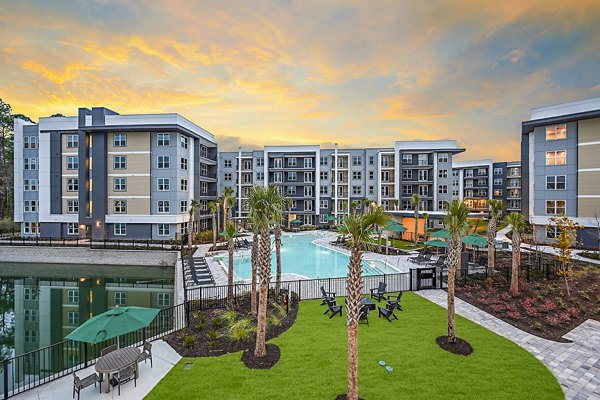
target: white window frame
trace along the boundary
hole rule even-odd
[[[165,192],[170,191],[170,178],[157,178],[157,191],[161,191]]]
[[[157,169],[169,169],[170,167],[170,156],[168,155],[158,155],[157,158]]]
[[[78,235],[79,233],[79,227],[78,223],[68,223],[67,226],[67,235]]]
[[[127,178],[125,177],[114,177],[113,180],[113,191],[116,192],[126,192],[127,190]]]
[[[127,200],[113,200],[113,210],[114,214],[127,214]]]
[[[168,146],[170,146],[170,133],[158,133],[157,136],[157,146],[163,147]]]
[[[127,147],[127,134],[125,133],[114,133],[113,136],[113,147]]]
[[[79,210],[79,201],[77,200],[67,200],[67,214],[78,214]]]
[[[438,153],[438,163],[447,163],[449,158],[448,153]]]
[[[180,147],[186,149],[188,149],[189,141],[187,136],[183,135],[181,135],[180,138]]]
[[[162,237],[169,236],[170,236],[170,224],[157,224],[157,235]]]
[[[121,291],[115,291],[113,296],[114,304],[115,305],[123,306],[127,304],[127,292]]]
[[[545,181],[545,190],[557,191],[558,190],[566,190],[567,186],[567,176],[565,175],[547,175]],[[564,177],[564,181],[562,184],[565,186],[559,189],[558,184],[559,186],[558,178],[560,177]],[[554,184],[554,188],[550,188],[548,184]],[[553,178],[553,182],[549,182],[549,178]]]
[[[162,214],[166,214],[170,213],[170,200],[158,200],[157,203],[157,213]]]
[[[188,180],[186,179],[181,179],[180,182],[180,190],[183,191],[187,191],[188,189]]]
[[[127,156],[125,155],[119,155],[117,156],[113,156],[113,169],[118,170],[122,170],[127,169]]]
[[[546,215],[559,215],[562,212],[558,211],[561,209],[564,209],[563,213],[566,214],[567,206],[567,201],[565,200],[546,200]],[[558,206],[558,202],[563,202],[564,204],[563,208]],[[549,208],[554,210],[554,212],[548,212]]]
[[[66,169],[69,170],[75,170],[79,169],[79,157],[77,156],[67,156],[66,159]]]
[[[567,125],[565,124],[561,124],[557,125],[545,126],[545,135],[546,141],[550,141],[563,140],[567,138]],[[558,132],[562,130],[564,134],[564,136],[560,137]]]
[[[327,200],[320,200],[320,208],[323,209],[327,209],[328,207],[329,201]]]
[[[184,157],[181,157],[180,160],[180,169],[187,171],[188,169],[188,159]]]
[[[123,223],[115,223],[113,228],[113,232],[115,236],[126,236],[127,232],[127,224]]]
[[[78,192],[79,188],[79,182],[78,178],[67,178],[66,181],[66,191],[69,192]]]
[[[567,151],[566,149],[564,150],[546,151],[545,165],[547,166],[560,165],[566,165],[567,163]],[[557,161],[561,160],[564,159],[564,163],[558,163]],[[559,155],[559,153],[563,153],[564,151],[564,155]]]
[[[79,135],[75,134],[68,134],[66,140],[66,147],[69,148],[78,148],[79,146]]]

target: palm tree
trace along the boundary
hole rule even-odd
[[[211,213],[212,217],[213,242],[213,249],[216,249],[216,244],[218,228],[216,224],[216,214],[218,213],[218,209],[217,205],[214,201],[210,201],[212,202],[209,202],[209,209]]]
[[[395,211],[396,210],[398,209],[399,201],[398,199],[393,199],[389,201]]]
[[[424,223],[424,241],[427,241],[428,239],[428,224],[429,214],[425,212],[423,215]]]
[[[448,341],[452,343],[456,341],[455,326],[455,302],[454,289],[456,272],[459,266],[462,246],[462,237],[465,236],[468,230],[468,210],[464,202],[457,200],[453,200],[448,206],[448,211],[444,218],[444,227],[448,230],[450,237],[448,260],[449,268],[447,282],[447,297],[448,319]]]
[[[277,190],[273,196],[274,216],[273,214],[274,232],[275,245],[276,259],[276,283],[275,292],[277,296],[279,293],[281,282],[281,241],[282,233],[281,224],[283,216],[283,210],[285,199]]]
[[[389,221],[390,217],[379,206],[366,214],[358,215],[352,215],[345,218],[339,228],[341,234],[350,236],[351,244],[351,255],[350,259],[346,290],[347,294],[347,324],[348,346],[348,383],[347,398],[351,400],[358,400],[358,324],[361,305],[361,301],[362,281],[361,277],[362,249],[362,244],[368,241],[371,233],[375,226],[385,226]]]
[[[234,239],[237,235],[236,228],[235,224],[230,221],[225,227],[224,233],[227,238],[228,242],[228,289],[227,306],[231,309],[233,306],[233,285],[234,267],[233,263],[234,245]]]
[[[354,216],[355,215],[357,210],[361,203],[359,200],[353,200],[351,204],[352,206]]]
[[[291,209],[293,204],[293,200],[291,198],[287,197],[284,200],[284,205],[287,210],[287,229],[290,230],[291,228],[291,217],[290,219],[291,213]]]
[[[418,241],[418,228],[419,214],[419,210],[420,196],[416,193],[414,193],[411,198],[411,203],[413,207],[414,211],[415,226],[414,229],[414,244],[417,245]]]
[[[488,267],[492,277],[494,273],[495,261],[495,240],[497,232],[497,221],[501,218],[503,210],[503,204],[501,200],[492,199],[488,201],[489,214],[489,218],[487,230],[488,258]]]
[[[517,296],[519,293],[519,286],[518,279],[520,260],[520,255],[521,235],[524,231],[525,227],[525,221],[521,213],[517,212],[513,212],[506,217],[506,222],[512,227],[512,269],[510,291],[513,296]]]
[[[188,231],[188,247],[190,256],[192,252],[193,240],[195,216],[196,209],[200,207],[200,202],[194,199],[192,199],[190,203],[189,210],[188,209],[189,214]]]
[[[230,187],[225,187],[221,199],[223,207],[223,227],[224,229],[227,223],[227,218],[229,210],[233,207],[235,203],[235,199],[233,196],[234,190]]]
[[[217,239],[219,235],[219,230],[221,229],[220,218],[220,214],[221,202],[219,198],[218,197],[215,201],[217,218]]]
[[[363,214],[365,214],[369,211],[370,203],[371,205],[371,200],[367,198],[364,198],[362,201],[363,210]]]
[[[257,272],[259,268],[259,254],[260,232],[252,214],[249,214],[249,218],[251,222],[252,226],[253,235],[251,251],[251,268],[252,272],[251,283],[251,311],[252,315],[257,315]]]
[[[272,186],[266,188],[262,186],[256,186],[252,188],[248,201],[250,208],[250,213],[253,224],[260,233],[260,244],[259,253],[260,267],[258,273],[258,277],[260,282],[258,309],[256,344],[254,354],[256,358],[264,357],[266,353],[265,341],[266,337],[266,322],[268,287],[270,279],[271,269],[271,253],[270,248],[271,244],[269,232],[270,228],[270,224],[276,212],[278,194],[276,188]]]

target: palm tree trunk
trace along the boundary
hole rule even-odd
[[[190,216],[190,219],[188,229],[188,247],[189,253],[191,256],[192,252],[193,241],[193,237],[194,227],[193,229],[194,223],[194,217],[193,212]]]
[[[214,213],[212,216],[213,240],[213,250],[216,250],[217,228],[215,225],[216,220],[215,215]]]
[[[520,254],[520,234],[517,230],[513,229],[512,244],[513,248],[512,261],[512,271],[511,278],[510,291],[513,296],[518,296],[519,292],[519,276]]]
[[[494,274],[495,262],[495,240],[497,227],[496,218],[491,218],[488,224],[488,235],[487,239],[488,245],[488,268],[491,276],[495,275]]]
[[[414,206],[417,207],[415,210],[415,214],[414,216],[415,220],[414,237],[414,244],[417,245],[418,241],[418,227],[419,217],[418,210],[418,205]]]
[[[220,221],[220,213],[218,209],[217,211],[217,238],[219,237]]]
[[[278,296],[280,292],[281,278],[281,238],[282,234],[281,227],[280,223],[276,223],[275,228],[275,238],[276,260],[276,282],[275,295]]]
[[[291,208],[288,209],[288,214],[287,229],[290,230],[291,228],[291,221],[290,217],[291,215]]]
[[[377,252],[380,253],[381,253],[381,232],[383,231],[379,230],[378,231],[378,237]]]
[[[228,308],[233,308],[233,261],[234,245],[233,238],[229,237],[228,240],[228,265],[229,263],[228,272],[228,296],[227,298]]]
[[[362,255],[359,243],[355,243],[352,248],[349,269],[349,275],[347,281],[347,323],[348,345],[348,383],[347,398],[353,400],[358,400],[358,325],[360,312],[361,302],[362,281],[361,276],[361,267]]]
[[[227,222],[227,215],[228,209],[224,204],[223,209],[223,230],[224,232]]]
[[[259,267],[259,247],[260,235],[256,232],[253,237],[251,255],[252,272],[251,287],[251,311],[252,315],[257,315],[257,270]]]
[[[448,322],[448,341],[452,343],[456,341],[455,324],[455,283],[456,271],[459,267],[460,257],[461,243],[460,239],[452,238],[451,239],[448,258],[449,264],[447,288],[447,300]]]
[[[268,288],[270,277],[270,265],[271,261],[270,256],[270,238],[268,230],[264,230],[261,234],[260,257],[261,265],[259,277],[260,281],[260,288],[258,310],[257,330],[256,343],[254,355],[259,358],[266,355],[266,349],[265,345],[266,337],[266,322],[267,314]]]

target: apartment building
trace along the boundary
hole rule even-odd
[[[153,239],[162,240],[176,238],[186,231],[189,218],[188,208],[192,199],[200,200],[196,230],[208,227],[208,201],[216,198],[217,187],[217,146],[212,134],[177,114],[122,115],[103,107],[90,109],[80,108],[77,116],[40,118],[38,125],[15,119],[14,163],[15,167],[14,187],[15,193],[14,219],[21,224],[21,235],[26,236],[107,239]]]
[[[600,98],[596,98],[532,109],[530,120],[522,122],[522,166],[523,210],[526,217],[534,227],[536,239],[541,243],[551,243],[556,236],[556,229],[548,225],[550,217],[563,213],[583,226],[578,238],[584,247],[597,247],[599,238],[597,231],[600,215],[600,135]]]

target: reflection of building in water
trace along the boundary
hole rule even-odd
[[[15,330],[14,341],[15,355],[19,355],[64,341],[64,337],[89,318],[116,306],[137,306],[163,309],[173,306],[173,280],[140,281],[136,279],[120,278],[107,279],[101,278],[83,278],[68,280],[54,280],[31,278],[20,278],[14,280],[15,296]],[[74,364],[81,347],[75,344],[74,348],[63,348],[63,362],[59,362],[55,354],[50,357],[28,357],[22,361],[30,365],[19,365],[18,372],[24,376],[34,371],[51,372]],[[50,358],[55,363],[63,365],[50,365]]]

